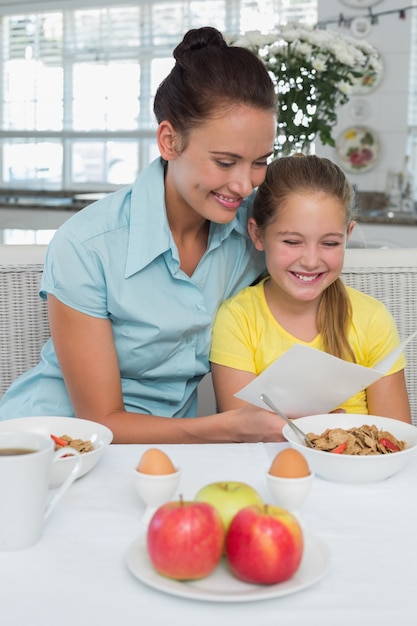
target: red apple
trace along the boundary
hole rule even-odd
[[[253,505],[262,505],[263,501],[258,492],[252,487],[245,483],[237,481],[224,481],[222,482],[217,482],[206,485],[199,490],[195,497],[195,501],[207,502],[216,508],[222,518],[226,533],[234,515],[243,508]]]
[[[287,510],[271,505],[255,506],[243,508],[233,519],[229,527],[226,537],[226,555],[230,568],[234,575],[243,581],[260,584],[272,584],[282,582],[292,577],[300,565],[304,547],[302,529],[296,518]]]
[[[225,533],[221,517],[215,508],[208,504],[181,500],[167,503],[158,508],[154,514],[149,524],[147,534],[147,546],[149,557],[156,571],[165,576],[179,580],[197,579],[207,576],[215,569],[221,558],[224,544]]]

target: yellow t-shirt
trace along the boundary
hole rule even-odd
[[[317,335],[312,342],[303,342],[286,331],[274,318],[267,304],[264,292],[266,278],[256,286],[244,288],[235,296],[222,303],[218,310],[214,325],[210,358],[211,362],[258,375],[296,343],[324,350],[321,335]],[[348,336],[349,342],[355,355],[357,364],[372,368],[401,343],[394,319],[383,303],[376,299],[353,288],[346,287],[351,301],[352,309],[352,323]],[[339,406],[350,413],[368,413],[366,397],[366,389]],[[397,360],[387,374],[391,374],[404,369],[406,362],[403,353]]]

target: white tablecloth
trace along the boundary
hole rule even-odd
[[[303,524],[328,545],[332,556],[331,568],[321,580],[309,588],[285,597],[246,603],[214,603],[180,598],[152,589],[136,579],[126,566],[126,554],[129,547],[145,530],[138,520],[144,507],[135,490],[133,479],[134,468],[147,446],[131,445],[112,445],[107,449],[96,467],[73,485],[46,522],[42,539],[36,546],[25,551],[0,554],[0,619],[3,626],[93,625],[98,626],[228,626],[232,623],[241,626],[307,625],[368,626],[417,626],[417,460],[399,474],[383,482],[371,485],[341,485],[316,478],[312,490],[300,511]],[[267,502],[271,502],[265,477],[270,461],[284,444],[220,444],[216,445],[180,445],[160,446],[183,471],[178,491],[186,499],[191,499],[202,485],[218,480],[241,480],[254,486]]]

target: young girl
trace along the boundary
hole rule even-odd
[[[257,250],[265,252],[269,276],[255,286],[247,287],[220,307],[215,321],[211,354],[213,379],[219,408],[224,411],[243,406],[244,402],[232,396],[247,384],[296,343],[307,345],[363,366],[372,367],[401,342],[392,316],[381,302],[354,289],[345,286],[339,276],[343,267],[345,246],[354,226],[352,211],[354,196],[353,189],[341,170],[329,160],[315,156],[296,155],[277,159],[269,166],[265,181],[259,188],[254,202],[253,215],[248,224],[249,232]],[[385,376],[341,405],[340,409],[349,412],[387,416],[409,422],[411,418],[404,376],[405,359],[402,355]],[[321,382],[325,394],[326,380]]]
[[[263,180],[274,145],[276,120],[276,98],[273,84],[261,59],[245,48],[228,46],[219,31],[209,27],[189,31],[174,51],[175,65],[158,89],[153,106],[158,123],[157,140],[161,156],[140,174],[133,184],[84,209],[61,226],[49,246],[41,289],[42,297],[47,298],[52,339],[43,347],[41,363],[14,382],[0,403],[0,419],[34,415],[74,416],[104,423],[113,431],[115,442],[169,443],[274,440],[280,436],[276,418],[269,412],[252,407],[193,419],[170,419],[196,416],[198,383],[209,370],[209,351],[213,319],[219,303],[250,283],[264,270],[264,256],[253,249],[246,227],[252,192]]]

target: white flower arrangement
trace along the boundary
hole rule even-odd
[[[380,59],[376,50],[368,43],[331,30],[319,30],[296,24],[283,25],[277,30],[268,34],[262,34],[258,31],[251,31],[236,37],[229,37],[229,43],[251,49],[263,60],[274,81],[278,98],[276,155],[290,153],[296,151],[307,151],[317,135],[323,144],[334,146],[336,142],[332,136],[332,128],[337,123],[337,108],[348,102],[354,86],[357,82],[373,81],[381,69]]]

